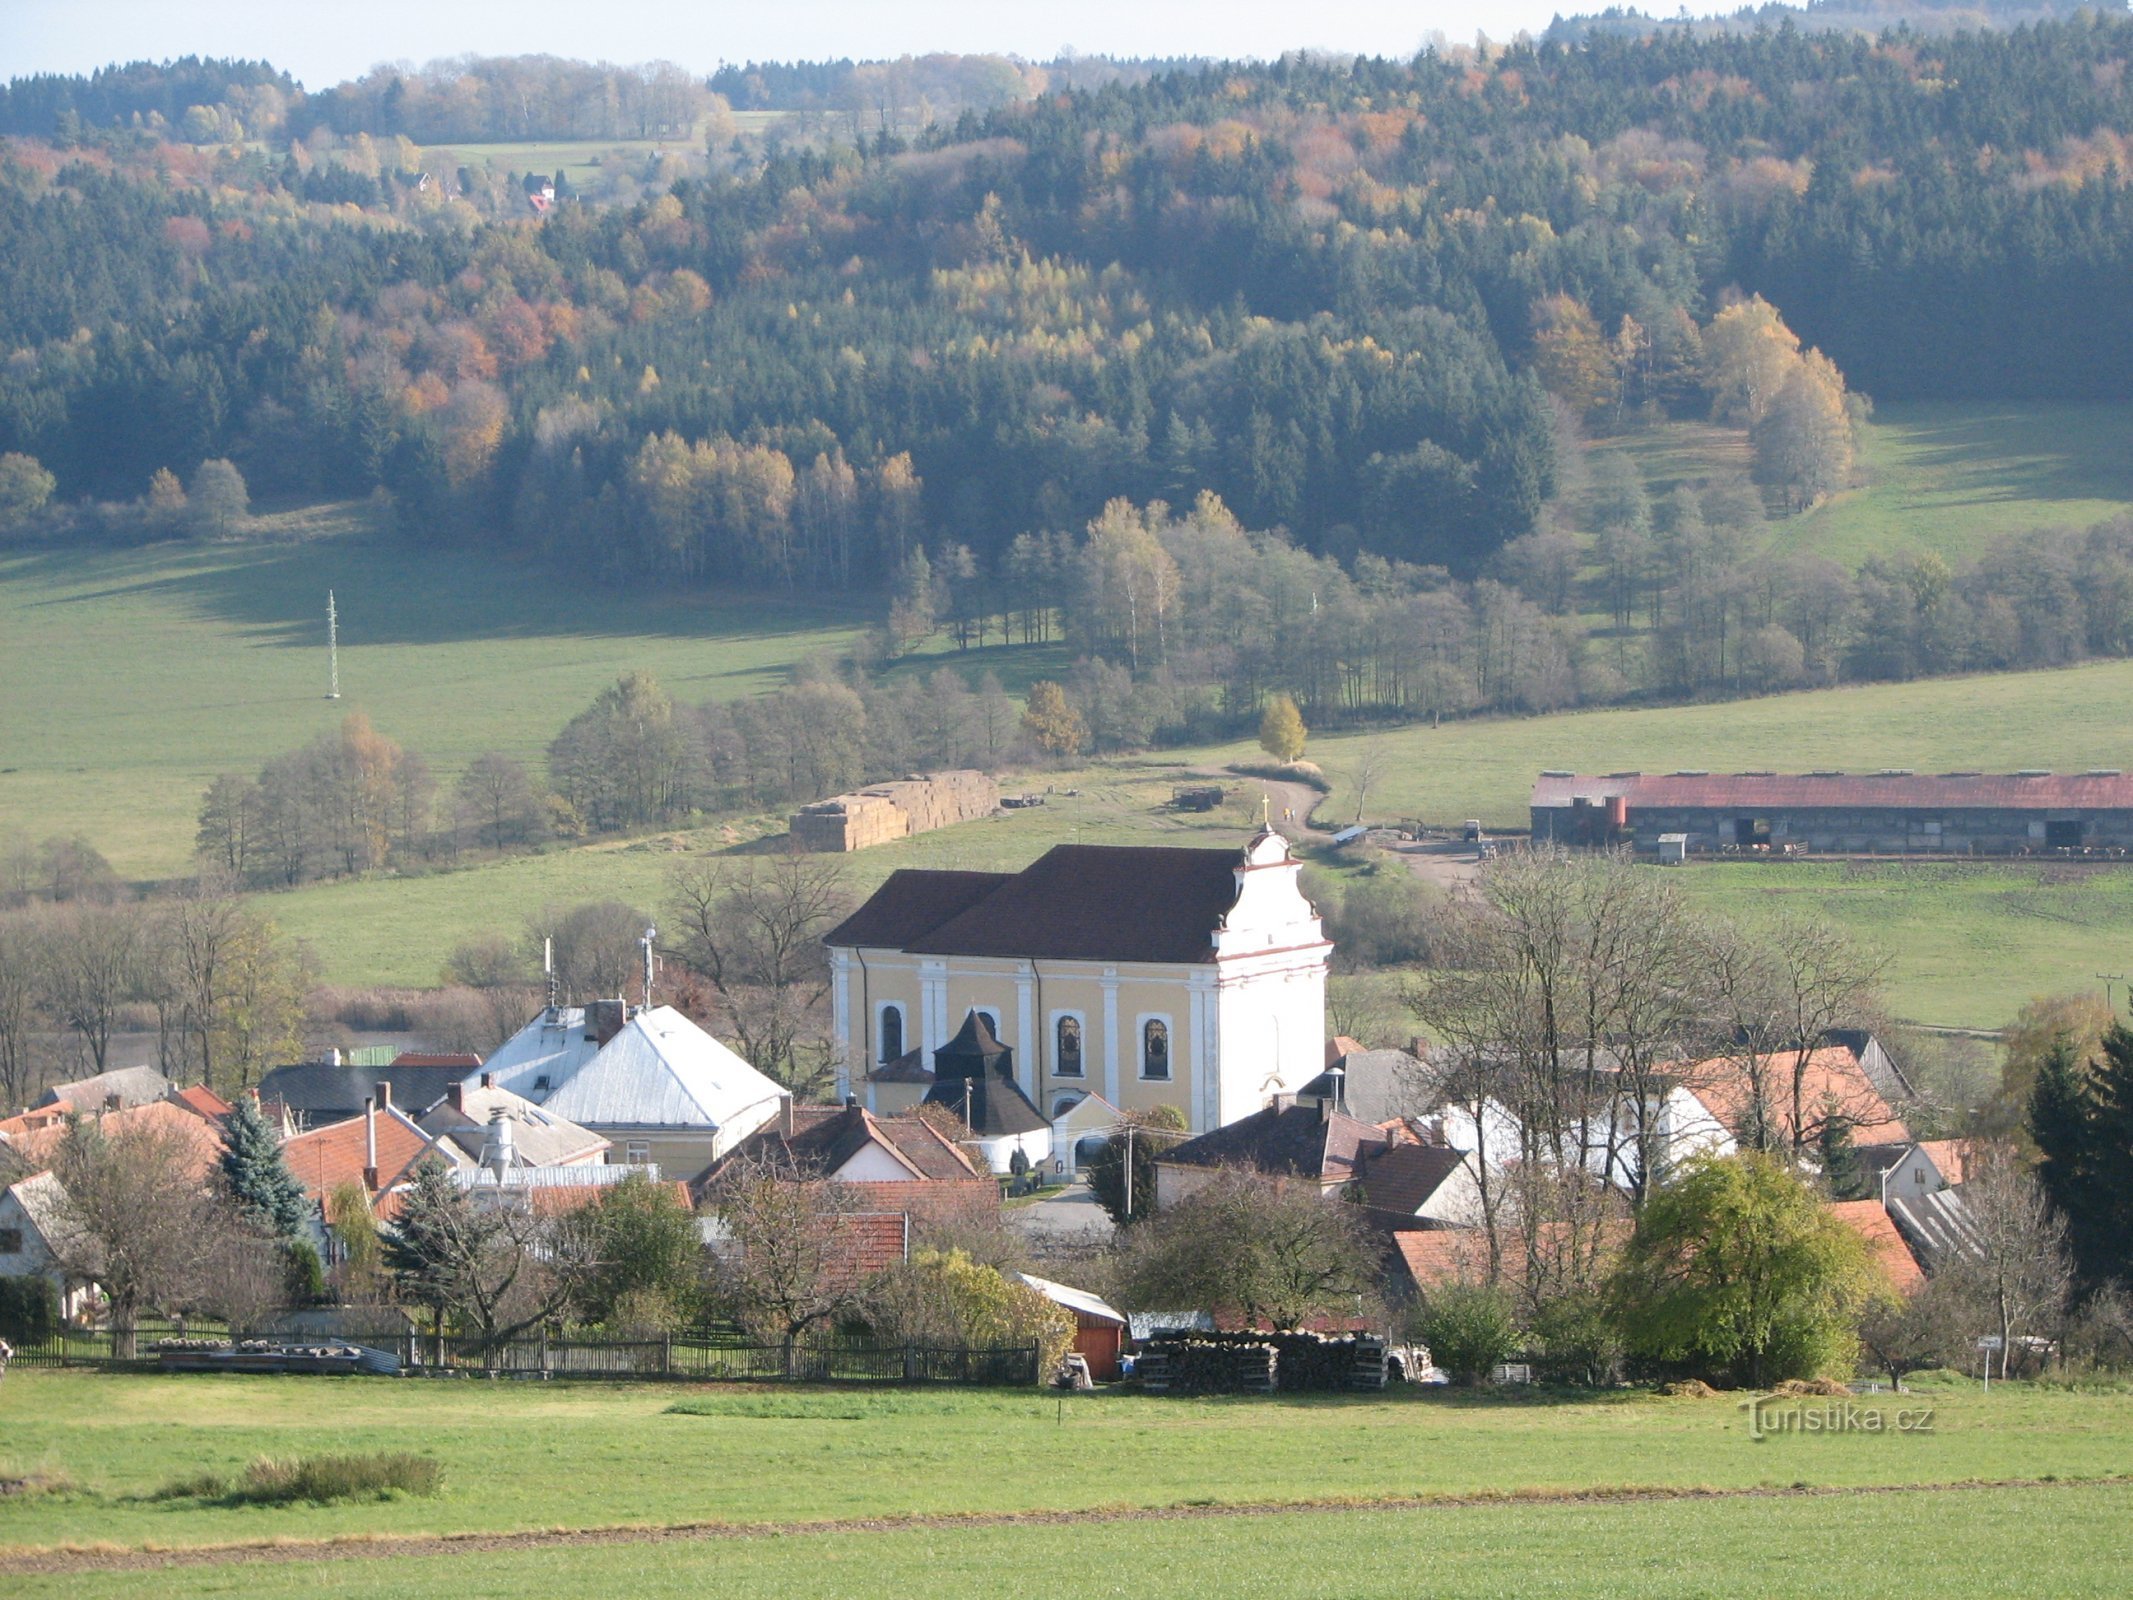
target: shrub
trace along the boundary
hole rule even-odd
[[[59,1321],[56,1292],[50,1281],[41,1275],[0,1276],[0,1338],[14,1345],[29,1346],[43,1343],[54,1335]]]
[[[1428,1346],[1432,1361],[1462,1383],[1477,1385],[1519,1348],[1519,1333],[1511,1300],[1502,1290],[1478,1284],[1451,1284],[1433,1291],[1414,1322],[1417,1336]]]
[[[343,1500],[385,1498],[395,1491],[418,1496],[435,1496],[441,1487],[441,1464],[433,1458],[406,1452],[382,1452],[365,1455],[329,1455],[288,1459],[260,1458],[248,1466],[243,1481],[229,1497],[243,1503],[282,1505],[300,1502],[329,1503]]]
[[[1533,1332],[1539,1344],[1541,1374],[1549,1380],[1597,1387],[1612,1383],[1618,1374],[1624,1353],[1622,1340],[1604,1297],[1594,1291],[1565,1293],[1542,1306],[1533,1321]]]

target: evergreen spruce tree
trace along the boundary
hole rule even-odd
[[[304,1190],[286,1166],[278,1140],[253,1099],[241,1096],[225,1125],[221,1170],[230,1195],[247,1218],[283,1240],[295,1240],[303,1235],[310,1208]]]
[[[2090,1282],[2133,1282],[2133,1030],[2115,1021],[2102,1039],[2102,1058],[2091,1064],[2086,1149],[2087,1201],[2095,1224],[2089,1258],[2078,1258]]]
[[[1826,1117],[1817,1141],[1824,1179],[1832,1199],[1842,1201],[1871,1198],[1873,1187],[1863,1167],[1854,1142],[1851,1120],[1840,1113],[1833,1112]]]

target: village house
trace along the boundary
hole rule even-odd
[[[67,1269],[65,1262],[81,1253],[69,1250],[64,1207],[67,1198],[55,1174],[44,1170],[0,1189],[0,1277],[37,1277],[49,1281],[61,1315],[72,1320],[92,1303],[95,1291],[89,1282]]]
[[[1175,1106],[1198,1133],[1257,1111],[1276,1092],[1292,1092],[1321,1069],[1329,940],[1298,882],[1300,866],[1279,833],[1263,829],[1241,850],[1062,844],[1017,874],[901,869],[824,941],[831,954],[835,1035],[843,1065],[841,1095],[864,1089],[884,1110],[931,1093],[938,1084],[915,1081],[974,1011],[996,1041],[1010,1047],[1021,1097],[1054,1113],[1066,1093],[1094,1092],[1123,1112]]]
[[[440,1101],[454,1085],[464,1083],[481,1068],[481,1057],[470,1053],[445,1055],[400,1053],[388,1066],[364,1066],[345,1060],[338,1050],[329,1050],[321,1060],[279,1066],[264,1074],[257,1089],[263,1110],[293,1132],[330,1125],[360,1115],[366,1103],[391,1101],[419,1115]]]
[[[496,1085],[611,1142],[608,1161],[628,1165],[657,1165],[669,1176],[693,1181],[740,1142],[775,1118],[788,1093],[670,1005],[631,1009],[620,999],[546,1008],[490,1056],[485,1074]]]
[[[491,1074],[483,1072],[474,1088],[455,1082],[441,1099],[415,1120],[423,1132],[451,1146],[460,1162],[483,1166],[569,1168],[603,1161],[612,1144],[608,1139],[496,1085]]]

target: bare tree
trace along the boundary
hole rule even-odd
[[[797,1094],[820,1091],[834,1076],[835,1056],[825,1011],[831,977],[822,938],[851,908],[841,868],[830,858],[792,852],[760,865],[737,866],[730,857],[683,866],[670,879],[668,915],[679,959],[708,985],[715,998],[719,1030],[731,1035],[746,1060]]]
[[[145,952],[141,914],[137,906],[74,901],[48,910],[42,921],[42,941],[47,992],[58,1020],[75,1034],[97,1073],[107,1070],[109,1045],[122,1007],[139,993]]]
[[[1358,1297],[1375,1294],[1377,1253],[1358,1208],[1326,1201],[1315,1184],[1271,1179],[1253,1172],[1226,1168],[1181,1200],[1131,1227],[1115,1267],[1119,1290],[1129,1304],[1231,1307],[1275,1327],[1294,1327],[1315,1316],[1354,1311]]]
[[[154,1306],[177,1307],[197,1292],[205,1265],[221,1234],[198,1135],[181,1120],[109,1119],[74,1122],[59,1145],[53,1168],[64,1192],[59,1250],[67,1270],[101,1285],[108,1298],[115,1356],[132,1356],[134,1332],[141,1311]]]
[[[2066,1226],[2030,1173],[2021,1167],[2011,1149],[2001,1148],[1983,1154],[1958,1190],[1964,1219],[1962,1243],[1937,1264],[1939,1277],[1971,1318],[1999,1336],[1999,1376],[2006,1377],[2012,1344],[2030,1328],[2057,1326],[2072,1291],[2072,1266],[2065,1246]]]
[[[1835,1123],[1862,1121],[1863,1104],[1829,1100],[1814,1084],[1813,1059],[1838,1029],[1870,1015],[1886,961],[1825,924],[1786,917],[1765,933],[1752,935],[1724,924],[1714,927],[1703,957],[1714,995],[1713,1017],[1726,1041],[1715,1070],[1732,1077],[1741,1110],[1733,1130],[1743,1147],[1800,1154],[1814,1147]]]
[[[852,1272],[849,1224],[857,1203],[849,1186],[750,1157],[736,1157],[722,1169],[708,1198],[725,1235],[714,1251],[713,1284],[717,1298],[737,1321],[757,1335],[780,1343],[788,1374],[795,1372],[798,1341],[856,1306],[864,1287]]]
[[[588,1237],[586,1230],[567,1227],[535,1208],[525,1195],[473,1195],[457,1187],[440,1161],[427,1160],[419,1167],[387,1251],[404,1298],[431,1308],[437,1329],[450,1317],[490,1359],[512,1338],[554,1317],[569,1301],[590,1265],[574,1249]]]
[[[1355,791],[1356,802],[1353,823],[1360,824],[1364,821],[1370,791],[1392,766],[1392,751],[1382,735],[1373,733],[1363,742],[1349,771],[1349,780]]]
[[[28,1103],[41,1066],[40,1042],[46,1027],[41,943],[32,917],[26,913],[0,912],[0,1107],[16,1108]]]

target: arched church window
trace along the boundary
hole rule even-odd
[[[1063,1076],[1081,1076],[1083,1072],[1082,1031],[1080,1021],[1073,1016],[1064,1016],[1058,1019],[1056,1030],[1056,1074]]]
[[[1143,1025],[1142,1056],[1142,1076],[1149,1078],[1167,1078],[1171,1075],[1170,1062],[1170,1044],[1168,1023],[1158,1018],[1151,1018]]]
[[[905,1053],[903,1012],[900,1006],[890,1004],[882,1006],[879,1026],[880,1060],[884,1063],[892,1062]]]

